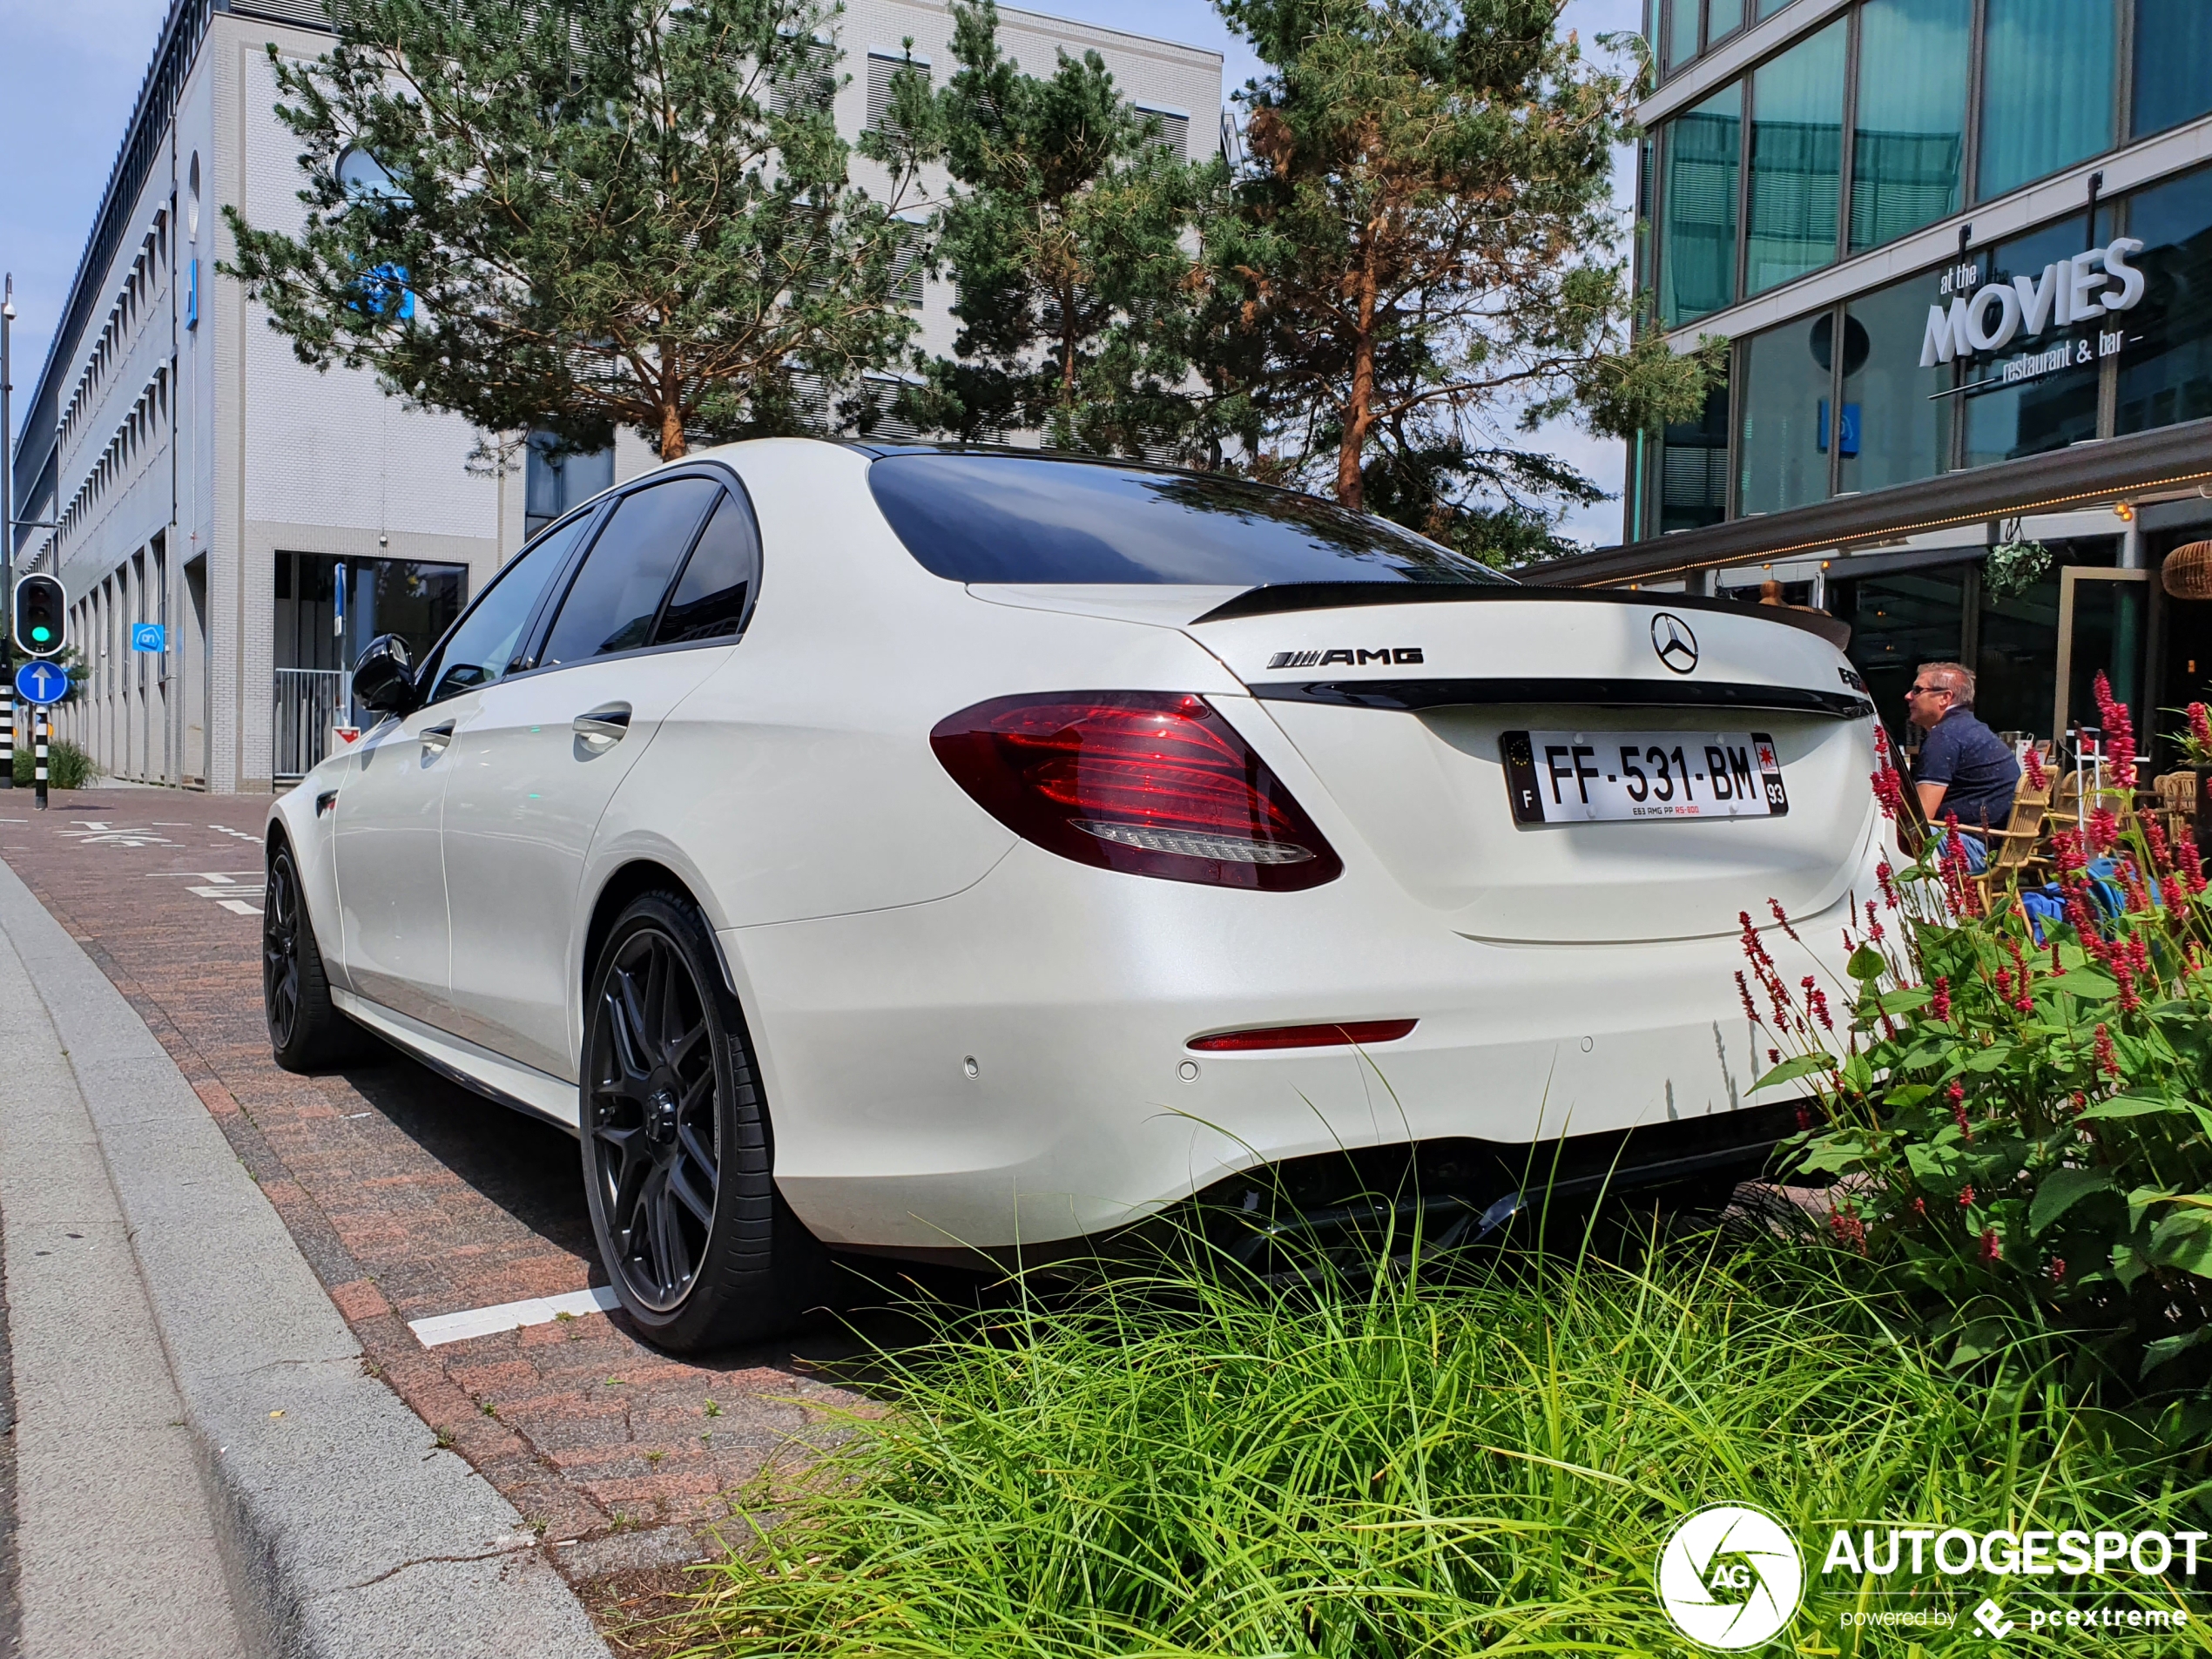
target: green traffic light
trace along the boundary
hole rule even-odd
[[[44,626],[33,626],[30,631],[34,641],[44,644],[52,637],[51,630]]]

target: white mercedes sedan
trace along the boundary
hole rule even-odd
[[[1735,990],[1740,914],[1778,901],[1828,955],[1878,855],[1871,705],[1822,617],[1676,594],[1533,589],[1386,522],[1218,475],[1013,452],[773,439],[702,452],[609,491],[527,545],[419,664],[389,636],[365,651],[353,682],[366,733],[276,802],[267,826],[265,985],[275,1056],[293,1069],[334,1064],[362,1027],[475,1090],[574,1130],[605,1271],[640,1331],[682,1352],[768,1334],[818,1298],[825,1248],[921,1257],[1073,1249],[1195,1197],[1317,1227],[1360,1184],[1496,1217],[1529,1185],[1736,1179],[1794,1122],[1750,1096],[1764,1063]]]

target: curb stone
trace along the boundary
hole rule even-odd
[[[457,1454],[434,1447],[431,1432],[381,1383],[363,1373],[361,1351],[274,1211],[247,1174],[195,1092],[126,1001],[3,862],[0,862],[0,927],[32,975],[90,1111],[192,1439],[235,1610],[249,1654],[297,1659],[361,1659],[407,1655],[607,1659],[609,1649],[517,1512]]]

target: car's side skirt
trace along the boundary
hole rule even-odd
[[[578,1132],[579,1115],[577,1086],[482,1049],[356,995],[332,987],[331,1000],[340,1011],[453,1082],[499,1103],[556,1124],[573,1134]]]

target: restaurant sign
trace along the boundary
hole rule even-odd
[[[2139,239],[2121,236],[2101,248],[2095,247],[2046,266],[2038,277],[2022,275],[1982,286],[1970,295],[1954,293],[1948,306],[1931,306],[1920,361],[1923,368],[2005,348],[2018,337],[2035,337],[2052,326],[2070,327],[2134,307],[2145,294],[2145,276],[2128,260],[2146,246]],[[2090,361],[2093,347],[2085,339],[2036,354],[2037,374],[2074,361]],[[1974,287],[1975,271],[1946,273],[1943,290]],[[2107,339],[2117,346],[2117,334],[2105,334],[2094,349],[2095,356],[2107,354]],[[2029,377],[2007,373],[2006,380]]]

